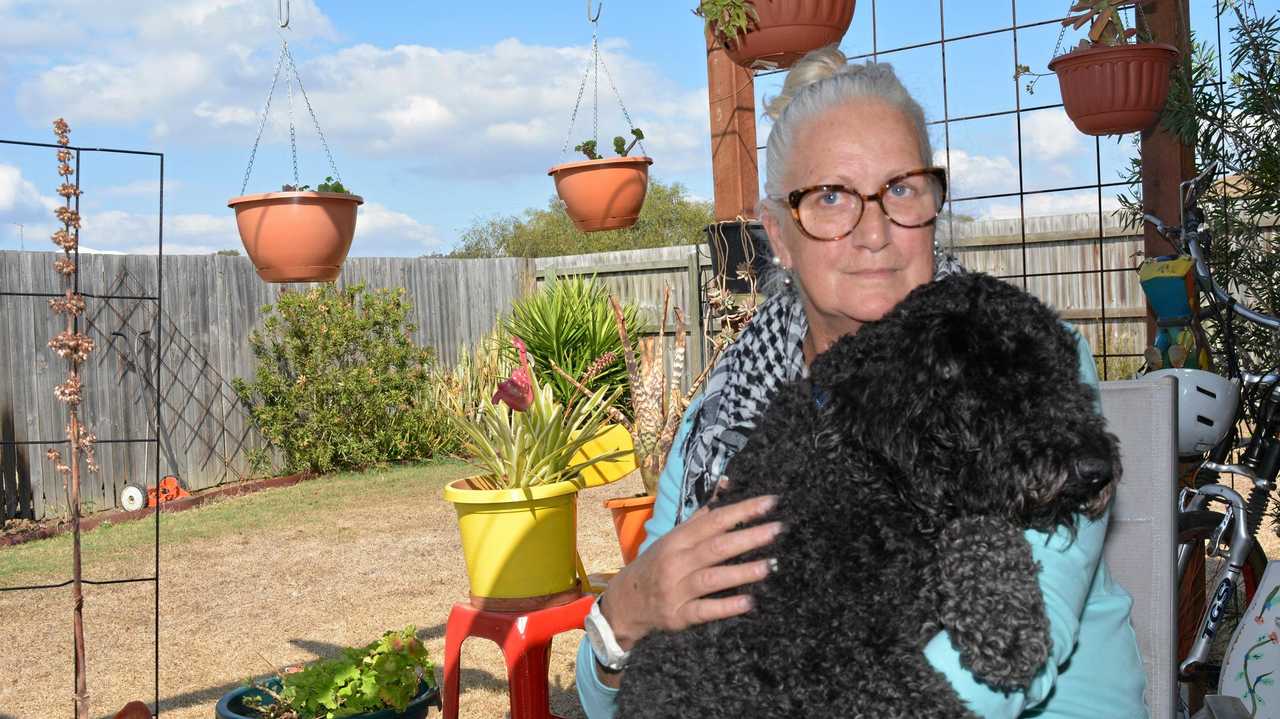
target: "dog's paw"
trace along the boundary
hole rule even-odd
[[[1039,568],[1021,531],[1006,521],[993,518],[968,518],[953,522],[942,532],[937,571],[940,620],[960,654],[961,662],[981,681],[1001,691],[1026,689],[1048,658],[1051,644],[1049,625],[1037,579]]]

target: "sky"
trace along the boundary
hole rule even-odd
[[[681,184],[697,199],[712,199],[706,62],[701,20],[692,14],[693,0],[607,0],[595,29],[606,73],[596,83],[584,74],[591,65],[593,31],[583,2],[560,0],[471,2],[356,0],[289,0],[289,28],[278,28],[276,0],[0,0],[0,139],[53,143],[51,121],[61,115],[72,127],[72,145],[164,152],[164,252],[206,253],[240,246],[228,200],[240,193],[281,46],[287,39],[299,76],[344,184],[363,199],[352,255],[411,256],[448,251],[475,221],[546,206],[555,193],[547,168],[574,159],[572,145],[592,136],[593,116],[602,147],[628,129],[622,108],[645,134],[643,152],[654,158],[651,177]],[[1015,60],[1043,73],[1058,44],[1058,23],[894,52],[887,50],[939,40],[993,29],[1062,17],[1070,3],[1057,0],[878,0],[861,0],[841,48],[850,56],[872,53],[892,64],[933,121],[1060,103],[1056,77],[1045,77],[1030,95],[1012,76]],[[1059,107],[1021,112],[1021,146],[1013,115],[941,122],[931,127],[936,163],[949,167],[954,197],[998,194],[1034,190],[1114,182],[1133,151],[1131,138],[1092,139],[1077,132]],[[155,252],[158,223],[159,161],[153,157],[86,152],[81,159],[82,246],[104,252]],[[58,181],[53,150],[0,144],[0,249],[49,249]],[[290,113],[285,68],[281,73],[245,192],[266,192],[293,181],[289,139],[290,114],[295,126],[300,181],[315,186],[332,170],[299,90]],[[1097,210],[1096,189],[1026,195],[1027,216]],[[954,203],[954,212],[981,218],[1018,218],[1020,200],[1015,196]],[[1217,34],[1212,0],[1191,0],[1193,30],[1211,40]],[[756,76],[757,111],[781,85],[781,73]],[[1258,11],[1273,13],[1279,0],[1260,0]],[[1082,33],[1067,30],[1061,48],[1072,46]],[[757,132],[764,143],[768,120],[762,117]],[[1107,189],[1102,202],[1112,208],[1114,191]]]

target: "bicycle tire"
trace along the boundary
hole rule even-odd
[[[1182,512],[1177,515],[1178,543],[1181,544],[1189,542],[1207,540],[1212,532],[1220,523],[1224,515],[1222,513],[1210,510],[1191,510]]]

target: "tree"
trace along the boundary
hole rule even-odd
[[[679,183],[665,184],[651,178],[640,220],[631,228],[591,233],[584,233],[576,229],[565,212],[563,203],[555,196],[544,209],[529,208],[521,215],[493,216],[477,220],[461,235],[458,247],[447,256],[458,258],[487,257],[541,257],[694,244],[701,241],[705,227],[713,222],[712,203],[689,198],[687,189]]]

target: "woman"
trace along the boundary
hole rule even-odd
[[[706,598],[715,592],[740,588],[768,576],[772,560],[724,564],[744,552],[767,545],[783,528],[775,521],[735,530],[739,524],[766,517],[775,500],[764,496],[711,510],[700,509],[712,496],[729,457],[739,449],[778,384],[804,376],[811,361],[842,336],[882,317],[914,288],[958,267],[937,248],[933,224],[945,193],[945,177],[928,166],[932,154],[922,111],[886,64],[850,65],[834,46],[808,54],[790,71],[782,92],[767,108],[775,123],[768,139],[766,194],[761,214],[785,288],[769,298],[714,370],[701,397],[687,411],[662,478],[643,553],[613,579],[590,615],[577,663],[577,685],[582,705],[592,719],[613,716],[613,695],[625,669],[625,652],[649,631],[678,629],[751,611],[749,591],[725,598]],[[1026,693],[1000,694],[980,684],[963,667],[945,632],[933,637],[924,654],[977,715],[995,717],[1146,717],[1143,668],[1129,619],[1131,597],[1111,581],[1100,557],[1108,518],[1077,521],[1078,535],[1027,533],[1040,572],[1053,643],[1050,659]],[[1087,344],[1079,340],[1082,377],[1095,387],[1098,379]],[[932,193],[922,207],[920,192]]]

